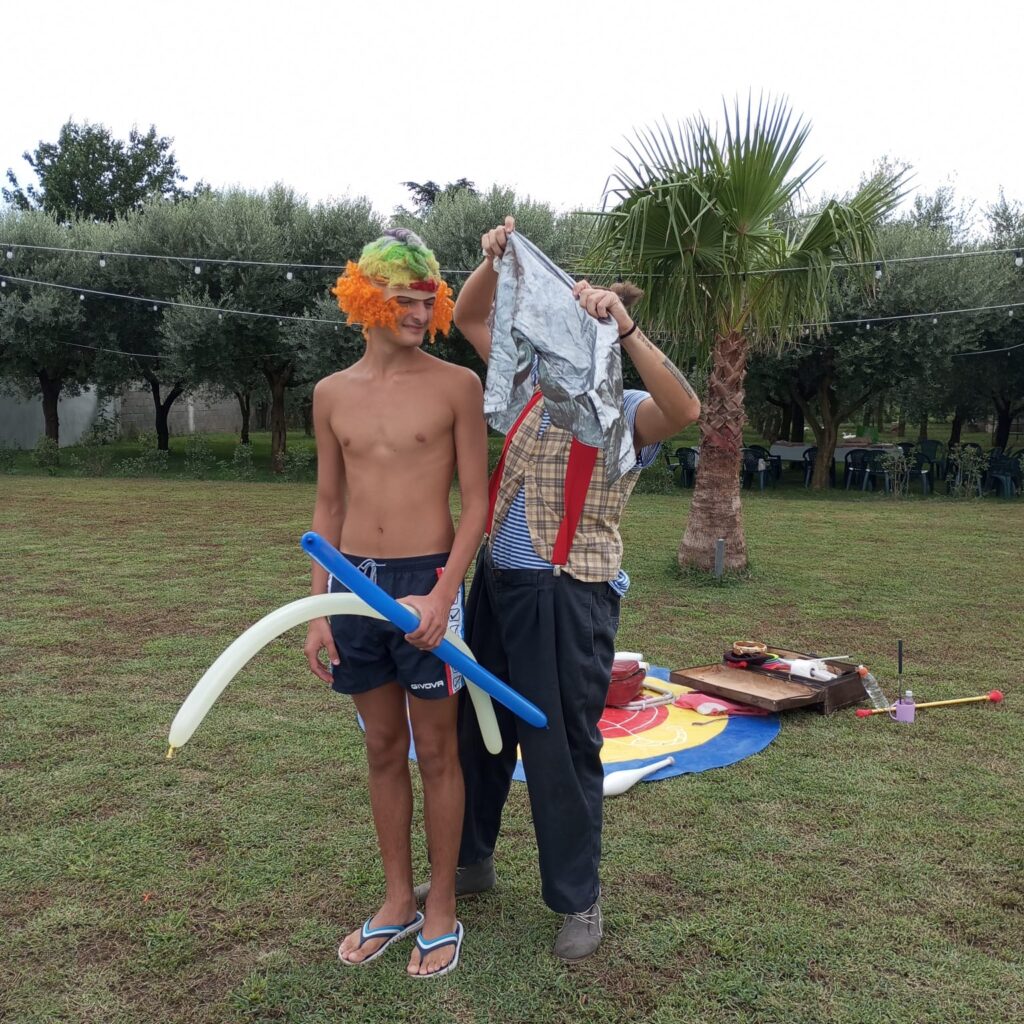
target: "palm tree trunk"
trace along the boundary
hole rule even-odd
[[[728,336],[716,336],[707,396],[700,419],[702,437],[694,491],[686,528],[678,550],[678,562],[682,567],[690,566],[709,571],[714,568],[716,540],[723,538],[725,542],[725,569],[741,570],[747,567],[747,552],[742,520],[739,472],[744,414],[744,388],[748,351],[748,342],[741,332],[732,331]]]

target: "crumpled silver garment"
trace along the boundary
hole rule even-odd
[[[506,434],[533,394],[532,368],[536,357],[538,364],[538,383],[553,425],[569,431],[581,442],[604,450],[607,482],[612,484],[636,464],[635,452],[622,409],[622,369],[617,325],[612,319],[602,323],[585,312],[572,295],[573,280],[518,231],[509,236],[507,247],[498,265],[498,281],[491,319],[491,343],[483,407],[490,426]]]

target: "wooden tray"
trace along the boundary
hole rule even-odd
[[[862,682],[855,668],[844,662],[826,662],[830,670],[838,674],[832,681],[804,681],[780,672],[755,668],[739,669],[723,664],[718,664],[674,670],[669,677],[672,682],[693,688],[701,692],[772,711],[782,711],[806,706],[824,714],[864,701],[866,697]],[[805,658],[810,656],[776,647],[768,647],[771,652],[790,658]]]

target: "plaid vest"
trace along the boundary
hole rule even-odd
[[[537,438],[545,405],[542,398],[527,414],[509,443],[495,505],[492,531],[503,522],[520,488],[525,488],[526,517],[531,539],[537,556],[552,562],[555,540],[565,513],[564,487],[572,434],[549,423],[542,437]],[[620,515],[640,475],[631,470],[613,484],[606,483],[604,452],[599,451],[565,569],[568,574],[583,582],[600,582],[613,580],[620,569],[623,549],[619,528]]]

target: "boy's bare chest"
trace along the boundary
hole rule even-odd
[[[346,459],[365,457],[377,458],[421,454],[452,443],[453,411],[445,393],[431,393],[425,388],[390,388],[353,388],[332,417],[332,425]]]

